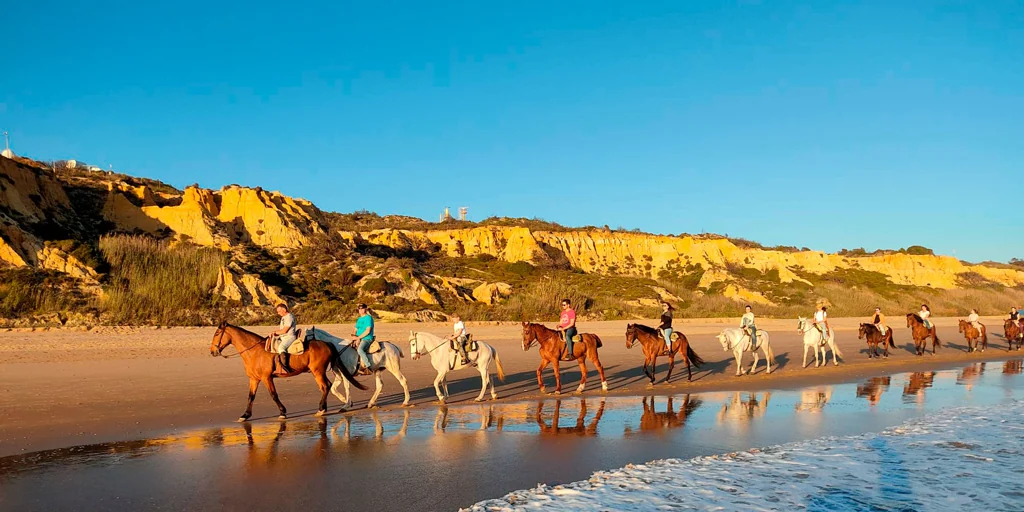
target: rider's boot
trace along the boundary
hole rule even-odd
[[[277,354],[277,359],[280,367],[284,373],[292,373],[293,371],[289,364],[290,354],[286,352]]]
[[[460,350],[459,350],[461,357],[461,362],[463,365],[467,365],[469,361],[468,360],[468,356],[466,344],[462,343],[464,344],[460,344]]]

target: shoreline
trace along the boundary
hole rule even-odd
[[[157,432],[169,433],[197,427],[232,424],[244,405],[246,379],[239,362],[209,357],[208,348],[213,328],[182,329],[174,328],[98,335],[78,332],[36,333],[28,336],[0,332],[0,408],[8,412],[0,427],[0,457],[48,449],[145,438]],[[778,365],[768,376],[762,359],[756,374],[736,377],[732,353],[723,352],[714,335],[723,324],[704,322],[687,325],[686,335],[706,363],[688,383],[684,366],[677,364],[670,383],[649,386],[641,371],[642,355],[638,347],[627,351],[622,334],[626,322],[589,322],[586,330],[599,333],[605,341],[600,353],[609,383],[609,393],[602,394],[596,370],[590,364],[585,396],[662,396],[696,392],[781,390],[845,383],[896,373],[940,370],[971,363],[1003,360],[1024,356],[1024,351],[1008,352],[1001,335],[989,337],[989,350],[972,354],[962,351],[963,339],[956,340],[955,319],[936,319],[944,343],[937,356],[915,356],[907,352],[908,331],[895,326],[898,345],[890,359],[868,360],[853,328],[859,319],[834,319],[838,343],[844,355],[839,366],[800,368],[802,343],[795,336],[795,321],[765,320],[761,327],[772,332],[772,343]],[[549,394],[539,393],[535,372],[539,359],[535,349],[523,353],[518,324],[497,326],[470,325],[472,330],[497,348],[508,376],[504,383],[497,383],[500,404],[550,398],[554,380],[550,368],[543,373]],[[401,368],[408,378],[413,406],[437,407],[432,384],[434,373],[428,361],[410,359],[402,335],[408,336],[409,324],[380,324],[381,335],[396,340],[406,353]],[[288,406],[290,419],[311,416],[318,394],[310,375],[296,378],[277,380],[282,401]],[[475,370],[456,372],[449,377],[450,406],[472,404],[481,383]],[[396,409],[401,402],[401,389],[390,375],[385,374],[379,410]],[[278,412],[262,388],[254,405],[254,421],[275,420]],[[563,397],[572,397],[579,380],[578,366],[562,367]],[[368,414],[363,407],[373,388],[373,379],[362,379],[370,392],[355,391],[353,408],[344,415]],[[667,360],[659,357],[657,373],[659,381],[666,375]],[[327,404],[332,417],[338,414],[339,403],[332,395]],[[414,324],[438,332],[448,324]],[[346,326],[325,326],[329,330],[341,333]],[[751,361],[748,353],[744,365],[748,369]]]

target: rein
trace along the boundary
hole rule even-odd
[[[428,350],[424,353],[420,354],[417,346],[417,354],[424,356],[428,355],[432,352],[446,345],[451,340],[442,339],[442,343],[440,343],[433,348]],[[418,335],[417,334],[416,340],[418,346],[420,342]]]
[[[225,359],[229,358],[240,357],[244,353],[260,345],[258,343],[254,343],[253,345],[241,351],[239,351],[235,354],[226,355],[222,353],[220,355]],[[217,344],[218,348],[226,332],[226,329],[223,329],[218,336]],[[223,353],[223,348],[219,350]]]

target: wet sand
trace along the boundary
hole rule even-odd
[[[247,382],[240,361],[209,357],[213,328],[101,328],[88,332],[68,330],[14,331],[0,333],[0,402],[0,457],[55,448],[148,438],[158,434],[174,434],[200,426],[223,425],[235,419],[244,408]],[[989,351],[967,355],[963,337],[957,334],[954,319],[936,319],[943,345],[938,355],[914,356],[909,331],[892,319],[898,348],[889,359],[868,360],[864,342],[856,339],[857,319],[833,319],[840,348],[845,355],[839,367],[801,368],[802,349],[794,320],[760,320],[760,327],[771,332],[778,368],[769,376],[762,365],[754,376],[736,377],[732,354],[723,352],[714,335],[733,321],[676,319],[676,328],[683,331],[707,364],[694,374],[694,382],[686,382],[685,368],[678,364],[671,382],[650,388],[641,371],[642,354],[639,347],[627,351],[624,340],[625,321],[582,323],[583,331],[598,333],[605,343],[600,352],[609,380],[610,396],[713,391],[797,388],[817,384],[844,382],[894,372],[924,370],[970,362],[1009,357],[1001,333],[989,336]],[[469,325],[475,336],[496,346],[508,376],[498,387],[500,402],[540,399],[534,373],[539,361],[536,348],[523,352],[519,324]],[[280,393],[292,419],[313,413],[318,395],[311,377],[307,375],[278,381]],[[402,361],[415,405],[428,408],[435,399],[431,383],[435,373],[426,359],[414,361],[407,357]],[[445,334],[450,327],[440,324],[378,324],[381,338],[395,340],[407,353],[409,329]],[[469,402],[479,390],[479,374],[467,370],[450,375],[451,403]],[[391,410],[401,402],[401,388],[388,374],[380,405]],[[259,391],[254,410],[255,419],[276,418],[277,411],[265,390]],[[576,364],[562,365],[563,392],[572,392],[580,380]],[[591,366],[585,396],[602,396],[596,372]],[[362,410],[371,392],[355,392],[355,415],[368,415]],[[346,334],[352,326],[318,326],[337,334]],[[982,321],[1001,330],[1001,319],[989,318]],[[549,369],[544,376],[550,392],[554,382]],[[664,375],[668,362],[660,359],[659,378]],[[334,412],[339,404],[332,395],[328,404]],[[267,333],[271,328],[253,328],[256,332]],[[372,387],[372,379],[362,381]]]
[[[440,407],[383,410],[367,413],[207,427],[147,439],[52,450],[0,458],[0,510],[265,510],[450,510],[540,483],[561,483],[587,478],[593,471],[671,457],[686,459],[814,438],[875,432],[918,416],[957,406],[1002,404],[1023,397],[1022,361],[1020,357],[1002,362],[976,362],[954,369],[865,378],[849,384],[818,385],[795,390],[744,392],[709,392],[669,395],[564,397]]]

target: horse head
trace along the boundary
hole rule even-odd
[[[917,316],[916,315],[912,313],[908,313],[906,316],[907,320],[907,327],[909,328],[913,326],[912,319]]]
[[[966,321],[962,319],[958,319],[958,332],[960,333],[964,333],[966,329],[967,322]]]
[[[723,351],[729,351],[731,347],[731,343],[728,338],[727,331],[723,330],[717,337],[723,348]]]
[[[800,316],[798,316],[798,332],[806,332],[807,329],[805,327],[806,323],[806,319]]]
[[[418,342],[418,337],[415,331],[410,330],[409,340],[410,346],[410,351],[413,361],[419,358],[421,354],[419,348],[420,350],[420,345]]]
[[[218,326],[211,341],[210,352],[213,357],[221,356],[224,348],[231,343],[231,337],[225,334],[228,326],[226,321],[222,320]]]
[[[636,328],[635,324],[629,323],[627,326],[625,334],[626,342],[626,348],[628,349],[632,348],[637,341]]]
[[[522,324],[523,329],[522,331],[523,339],[522,343],[524,351],[528,351],[533,344],[538,341],[537,335],[534,330],[534,324],[523,321]]]
[[[862,339],[866,336],[867,326],[870,324],[862,323],[861,323],[858,330],[858,339]]]

